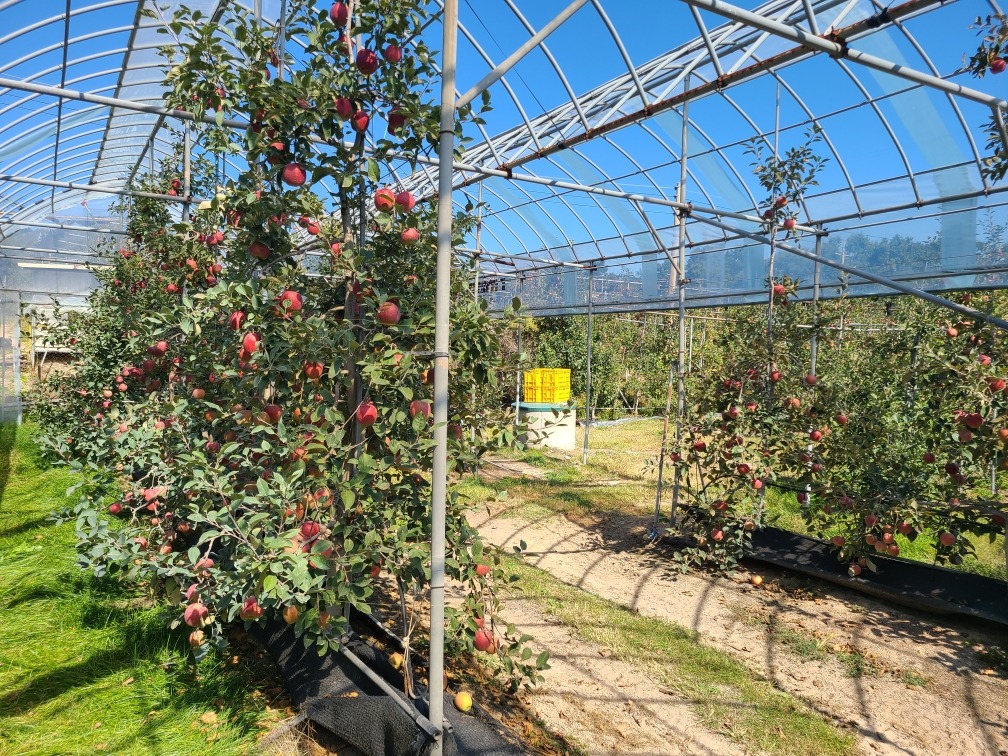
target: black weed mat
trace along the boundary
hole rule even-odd
[[[881,599],[920,610],[973,617],[1008,626],[1008,584],[1002,581],[951,569],[902,559],[875,555],[871,557],[879,572],[874,574],[865,569],[860,577],[848,577],[846,564],[838,561],[831,546],[823,541],[771,527],[765,527],[753,534],[753,551],[750,558],[786,569],[832,582]]]
[[[303,641],[295,637],[292,626],[277,622],[254,630],[273,658],[286,682],[292,704],[314,723],[326,729],[366,756],[409,756],[429,753],[431,741],[410,716],[343,654],[331,651],[321,658],[314,648],[305,648]],[[502,728],[498,722],[476,707],[466,715],[455,710],[450,694],[444,694],[444,711],[452,729],[445,736],[443,753],[447,756],[509,756],[526,752],[518,738]],[[347,648],[395,689],[402,688],[402,674],[393,669],[385,654],[364,641],[357,639],[348,643]],[[428,716],[427,691],[418,687],[421,697],[412,702],[422,715]]]

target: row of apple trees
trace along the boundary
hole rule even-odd
[[[767,279],[767,308],[733,308],[731,323],[712,330],[711,352],[720,356],[712,371],[694,377],[689,434],[671,457],[684,484],[687,522],[695,541],[680,553],[681,564],[733,566],[744,552],[753,531],[764,522],[768,487],[796,499],[811,533],[827,537],[852,577],[876,568],[874,554],[900,555],[897,536],[933,538],[938,562],[957,564],[974,552],[974,538],[994,538],[1005,529],[1005,505],[989,486],[994,469],[1008,470],[1008,354],[1003,336],[984,316],[1008,316],[1008,297],[1001,293],[952,295],[958,302],[976,308],[976,317],[965,317],[909,296],[859,303],[843,295],[814,305],[797,301],[798,281],[773,275]],[[791,242],[800,232],[792,218],[823,163],[813,149],[820,138],[814,129],[804,143],[777,157],[754,150],[754,171],[767,193],[763,231],[777,243]],[[861,331],[844,326],[857,313],[868,314],[876,327]],[[817,340],[816,368],[811,370],[811,337]]]
[[[223,643],[226,624],[282,618],[321,653],[337,645],[347,628],[347,607],[367,613],[381,586],[395,584],[402,599],[423,597],[431,575],[430,535],[436,202],[424,203],[389,184],[391,152],[408,161],[436,152],[438,116],[432,84],[438,80],[432,55],[419,34],[427,21],[423,2],[364,0],[322,8],[305,0],[290,3],[283,46],[276,32],[233,4],[219,22],[185,7],[165,25],[168,105],[218,119],[193,128],[204,159],[194,161],[190,176],[191,219],[157,200],[136,200],[129,205],[129,236],[102,271],[88,311],[67,320],[57,338],[75,345],[77,370],[49,380],[40,414],[51,451],[87,476],[76,512],[81,558],[91,569],[142,584],[171,605],[174,626],[187,626],[198,656]],[[450,467],[470,470],[487,450],[515,443],[514,427],[490,406],[504,365],[498,347],[501,327],[465,290],[469,271],[459,269],[453,279],[449,420]],[[512,684],[535,681],[548,662],[525,649],[526,637],[494,622],[494,583],[504,578],[500,564],[465,518],[466,502],[449,491],[447,574],[467,588],[463,606],[449,612],[449,639],[457,647],[496,653]],[[187,186],[178,152],[136,187],[185,198]],[[218,184],[211,166],[225,152],[239,174]],[[459,214],[454,231],[461,238],[470,219]],[[246,120],[247,130],[228,128],[227,119]],[[307,46],[290,55],[294,36]],[[407,642],[415,618],[403,620]]]

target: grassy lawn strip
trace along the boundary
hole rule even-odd
[[[0,425],[0,612],[4,619],[0,633],[0,753],[39,756],[102,752],[118,754],[237,754],[252,751],[258,734],[284,715],[282,711],[268,711],[268,696],[258,688],[277,685],[271,666],[247,652],[233,656],[212,656],[194,668],[184,634],[168,632],[165,618],[136,592],[96,578],[76,565],[73,523],[57,527],[46,518],[67,503],[65,492],[74,479],[64,468],[46,468],[31,437],[36,428],[26,425],[19,429]]]
[[[748,749],[793,756],[856,754],[854,738],[800,701],[776,688],[772,683],[720,651],[701,645],[696,634],[677,624],[635,614],[624,607],[567,584],[515,558],[508,558],[508,568],[518,576],[514,591],[537,604],[540,609],[569,627],[581,639],[611,649],[614,656],[644,671],[655,683],[675,691],[693,703],[695,712],[706,727],[725,734]]]

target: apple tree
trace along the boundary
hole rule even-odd
[[[430,580],[430,534],[436,201],[418,203],[411,193],[396,187],[394,171],[437,149],[434,58],[421,39],[426,16],[417,0],[391,4],[374,0],[318,8],[313,1],[293,2],[281,38],[240,7],[230,8],[219,22],[184,7],[165,25],[168,105],[215,118],[194,126],[197,144],[209,156],[226,152],[240,169],[197,206],[191,221],[145,222],[141,244],[163,237],[189,256],[209,256],[214,281],[180,286],[149,310],[127,347],[133,355],[143,353],[144,394],[134,404],[90,419],[106,438],[84,455],[60,448],[92,475],[77,513],[82,552],[93,568],[144,583],[175,607],[174,625],[188,627],[197,654],[223,642],[226,623],[281,617],[321,653],[338,645],[348,626],[348,608],[367,613],[386,576],[395,584],[401,603],[415,605]],[[502,364],[498,322],[470,294],[466,267],[453,274],[449,416],[450,464],[456,471],[472,467],[487,450],[516,442],[514,426],[484,400],[493,395]],[[452,490],[447,504],[448,574],[467,588],[463,607],[450,615],[451,637],[465,648],[496,652],[513,683],[536,680],[547,659],[531,657],[515,628],[496,625],[494,583],[504,578],[500,564],[466,520],[466,503]],[[461,213],[454,223],[458,244],[472,219]],[[412,609],[402,628],[408,650],[416,618]]]

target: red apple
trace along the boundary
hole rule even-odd
[[[268,258],[270,254],[270,248],[263,242],[258,240],[251,243],[248,248],[248,253],[253,257],[257,259],[264,260]]]
[[[368,128],[370,117],[365,111],[357,111],[351,118],[351,125],[354,131],[361,133],[365,132]]]
[[[783,296],[788,292],[785,286],[781,284],[774,284],[772,290],[775,297]]]
[[[363,426],[370,426],[377,420],[378,414],[376,406],[371,401],[363,401],[357,409],[356,416],[359,423]]]
[[[478,564],[475,570],[476,574],[481,577],[486,576],[490,571],[489,565],[483,564]]]
[[[432,412],[431,403],[427,400],[412,400],[409,406],[409,412],[411,417],[416,417],[417,415],[421,415],[426,418],[430,418]]]
[[[277,423],[282,415],[282,409],[279,405],[273,404],[268,404],[264,406],[264,411],[268,417],[271,423]]]
[[[392,211],[396,203],[396,194],[390,189],[386,188],[382,188],[375,193],[374,202],[376,209],[380,212],[387,213]]]
[[[281,312],[290,313],[300,311],[303,305],[303,297],[299,292],[292,290],[285,290],[276,298]]]
[[[187,606],[184,612],[184,622],[191,627],[197,627],[201,626],[208,616],[209,612],[206,606],[199,602],[195,602]]]
[[[349,10],[347,5],[343,2],[335,2],[332,6],[329,13],[330,18],[335,26],[340,27],[345,27],[349,18]]]
[[[291,186],[298,187],[302,186],[306,182],[307,176],[306,171],[300,163],[292,162],[284,166],[281,173],[281,180],[285,183]]]
[[[301,525],[300,532],[301,538],[305,541],[310,541],[318,537],[321,529],[318,523],[311,520],[307,520]]]
[[[950,547],[955,544],[956,540],[957,540],[955,535],[947,531],[943,532],[939,535],[939,541],[942,546],[946,547]]]
[[[402,60],[403,54],[402,49],[396,45],[390,43],[383,52],[383,56],[386,61],[394,64],[398,63]]]
[[[842,548],[845,544],[845,537],[837,535],[839,536],[834,536],[831,540],[832,545],[837,548]]]
[[[798,223],[794,217],[789,217],[784,220],[782,225],[784,229],[789,231],[794,229]]]
[[[710,531],[712,540],[716,542],[721,542],[724,538],[724,531],[720,528],[715,528]]]
[[[401,316],[400,309],[396,303],[392,301],[385,301],[379,307],[376,314],[377,320],[384,325],[393,326],[399,323]]]
[[[122,504],[118,502],[114,502],[113,504],[109,505],[108,510],[110,514],[115,515],[120,514],[123,510]]]
[[[851,578],[856,577],[861,574],[862,569],[860,565],[856,563],[851,563],[848,568],[848,573]]]
[[[258,603],[257,597],[250,595],[244,602],[239,614],[240,619],[244,621],[253,621],[263,616],[264,612],[263,608]]]
[[[355,62],[359,71],[366,76],[369,76],[377,70],[379,65],[379,60],[374,51],[365,48],[358,51]]]
[[[970,413],[964,416],[963,421],[970,429],[975,430],[979,428],[983,423],[983,418],[981,414],[974,412],[975,413]]]
[[[392,133],[398,132],[406,123],[406,115],[397,107],[390,110],[387,116],[387,121],[388,131]]]
[[[995,58],[990,61],[989,67],[992,74],[1000,74],[1008,67],[1008,63],[1002,58]]]
[[[958,336],[958,330],[954,327],[949,327],[946,331],[946,335],[950,338],[954,338]]]
[[[395,194],[395,204],[404,212],[409,212],[415,205],[415,199],[413,193],[406,191]]]
[[[334,103],[335,111],[342,120],[348,120],[353,114],[355,112],[353,102],[348,98],[344,97],[340,97],[335,99]]]
[[[844,426],[848,423],[848,419],[846,415],[842,414],[838,414],[835,418],[837,423],[842,426]]]
[[[488,650],[493,643],[493,638],[491,633],[485,629],[482,628],[477,630],[474,636],[474,647],[479,651],[483,652]]]
[[[805,383],[810,386],[817,384],[817,376],[813,374],[808,374],[805,378]]]
[[[240,330],[247,318],[246,313],[239,311],[233,313],[229,316],[228,323],[229,327],[233,330]]]
[[[821,431],[816,429],[809,433],[809,439],[814,442],[820,441],[823,435]]]
[[[242,347],[244,351],[250,355],[254,353],[257,350],[259,342],[259,338],[255,333],[249,332],[244,335],[242,342]]]
[[[324,365],[320,362],[305,362],[303,367],[306,377],[312,380],[318,380],[322,377],[324,370]]]

